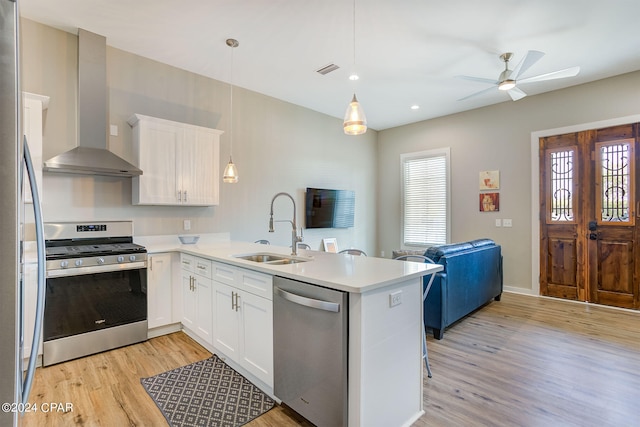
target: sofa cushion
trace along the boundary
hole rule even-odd
[[[439,246],[435,246],[427,249],[424,254],[426,256],[432,259],[437,263],[441,257],[458,252],[468,250],[474,247],[468,242],[464,242],[462,243],[457,243]]]
[[[484,239],[479,239],[473,240],[469,242],[473,247],[494,246],[496,244],[493,240],[486,238],[482,238]]]

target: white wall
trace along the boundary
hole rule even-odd
[[[524,292],[532,292],[532,257],[537,256],[532,251],[538,251],[536,243],[532,241],[532,222],[538,215],[538,206],[532,204],[532,188],[537,188],[531,177],[532,163],[531,136],[533,132],[601,121],[640,113],[640,71],[620,76],[535,96],[527,97],[517,102],[509,101],[492,106],[378,132],[378,177],[379,192],[378,203],[378,249],[387,253],[401,245],[400,176],[400,154],[442,147],[451,147],[452,221],[452,243],[483,237],[491,238],[501,244],[504,258],[505,286]],[[500,170],[500,212],[479,212],[478,179],[481,170]],[[495,221],[509,217],[513,222],[513,228],[495,228]]]
[[[247,241],[266,238],[279,245],[290,246],[292,228],[286,223],[276,224],[276,233],[268,233],[269,206],[273,195],[281,191],[290,192],[296,200],[298,225],[304,225],[304,191],[306,187],[317,187],[356,190],[356,226],[349,229],[305,230],[305,242],[320,250],[322,237],[336,237],[340,248],[357,247],[373,253],[376,245],[376,174],[377,136],[375,131],[368,131],[364,136],[350,137],[343,134],[341,120],[234,86],[233,159],[239,170],[239,184],[221,184],[220,205],[209,208],[131,206],[131,184],[129,179],[44,173],[43,211],[44,221],[101,219],[132,219],[137,235],[181,234],[183,219],[191,219],[193,233],[230,232],[231,239]],[[119,135],[108,140],[110,150],[132,162],[131,130],[126,121],[134,112],[213,128],[222,129],[220,171],[224,169],[229,157],[229,85],[122,51],[108,47],[107,54],[110,123],[118,126]],[[50,96],[49,108],[45,114],[43,159],[47,159],[76,146],[77,36],[27,20],[22,21],[23,90]],[[275,218],[292,219],[291,201],[281,198],[276,201]]]

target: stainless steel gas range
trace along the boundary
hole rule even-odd
[[[133,225],[131,221],[95,221],[97,222],[46,223],[44,227],[46,254],[46,291],[43,326],[43,365],[48,365],[147,340],[147,253],[144,247],[133,243]]]

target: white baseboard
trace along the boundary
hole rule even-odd
[[[176,332],[180,331],[182,328],[182,324],[180,323],[173,324],[162,326],[151,329],[148,330],[147,336],[149,339]]]

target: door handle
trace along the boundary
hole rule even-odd
[[[588,230],[591,231],[595,231],[597,228],[597,222],[595,221],[590,221],[588,224]]]
[[[231,300],[232,306],[232,311],[237,311],[237,293],[233,291],[232,292]]]
[[[310,298],[298,295],[284,290],[274,286],[274,293],[278,295],[284,299],[293,303],[308,307],[331,312],[336,312],[336,313],[340,311],[340,304],[327,301]]]
[[[598,235],[596,234],[598,233],[590,233],[589,235],[589,239],[592,240],[597,240]]]

